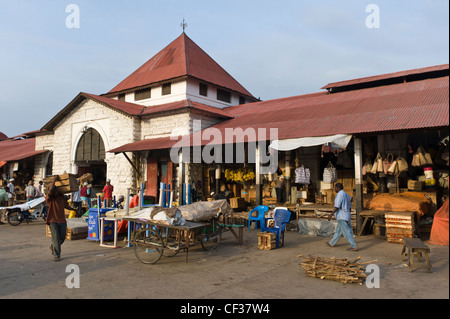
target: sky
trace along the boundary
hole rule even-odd
[[[182,33],[180,25],[184,18],[187,24],[185,33],[251,93],[262,100],[266,100],[322,91],[321,87],[331,82],[449,63],[449,0],[347,0],[343,1],[327,0],[308,1],[304,0],[239,0],[190,1],[172,0],[161,1],[147,0],[117,1],[111,0],[60,0],[0,1],[0,131],[10,137],[41,128],[73,99],[80,92],[102,94],[107,92]],[[78,20],[74,19],[73,3],[79,10]],[[78,28],[72,24],[79,21]]]

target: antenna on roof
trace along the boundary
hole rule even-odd
[[[186,24],[184,17],[183,20],[181,24],[180,23],[180,28],[181,26],[183,30],[183,34],[185,31],[186,26],[187,28],[187,22]]]

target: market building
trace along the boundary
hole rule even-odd
[[[374,193],[400,193],[416,189],[431,198],[435,209],[440,207],[448,194],[449,64],[440,65],[327,84],[316,93],[264,101],[259,101],[200,48],[183,32],[180,36],[107,93],[99,95],[81,92],[39,131],[15,140],[15,144],[28,143],[30,152],[24,155],[33,162],[33,178],[36,182],[48,175],[68,172],[79,175],[90,173],[94,176],[93,187],[100,191],[107,177],[115,187],[115,194],[124,196],[129,188],[138,188],[143,182],[146,199],[154,203],[158,202],[160,181],[175,189],[176,201],[181,199],[183,185],[192,185],[195,190],[195,199],[206,200],[212,192],[218,193],[226,187],[234,192],[234,208],[245,210],[250,206],[281,203],[293,209],[300,203],[331,204],[334,199],[333,182],[341,181],[345,191],[353,196],[357,218],[355,227],[359,232],[363,226],[359,214],[370,206],[370,200]],[[24,158],[1,157],[4,178],[10,178],[15,170],[10,166]],[[208,162],[200,155],[204,147],[217,146],[221,153]],[[270,153],[277,155],[276,167],[268,172],[260,159]],[[430,155],[432,163],[413,165],[414,154],[423,149],[423,155]],[[227,161],[225,157],[228,145],[234,152],[233,159],[242,154],[243,161]],[[404,159],[408,167],[387,172],[397,159]],[[281,193],[276,194],[275,185],[280,175],[285,176]],[[13,140],[0,141],[0,155],[7,144]],[[384,168],[372,170],[379,157]],[[330,171],[337,175],[329,181],[323,174]],[[220,139],[211,139],[211,132],[219,133]],[[186,146],[178,150],[174,159],[173,148],[182,145]],[[264,135],[255,134],[262,129],[266,130]],[[267,134],[272,129],[276,129],[276,135]],[[179,144],[184,137],[188,144]]]

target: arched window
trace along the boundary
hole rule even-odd
[[[93,128],[89,128],[83,135],[80,140],[77,146],[75,160],[79,162],[97,161],[101,161],[105,159],[105,148],[104,143],[99,133]]]

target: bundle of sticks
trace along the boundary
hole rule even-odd
[[[300,263],[306,274],[312,277],[337,281],[345,283],[357,283],[362,284],[366,277],[364,265],[376,262],[376,260],[362,263],[357,262],[362,258],[360,256],[353,260],[349,260],[346,258],[337,258],[317,257],[311,256],[305,257],[300,254],[296,257],[302,257],[304,262]]]

